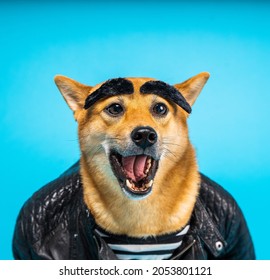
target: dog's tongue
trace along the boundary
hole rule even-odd
[[[137,182],[147,176],[144,173],[144,169],[146,162],[147,156],[143,155],[140,155],[136,156],[122,157],[122,165],[126,173],[127,177],[131,179],[135,182]]]

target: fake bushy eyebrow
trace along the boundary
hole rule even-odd
[[[180,92],[174,87],[164,82],[160,81],[149,81],[147,82],[141,86],[140,91],[143,94],[154,94],[159,96],[178,105],[188,113],[190,114],[192,110],[190,105],[189,104]]]
[[[133,85],[129,80],[122,78],[114,78],[116,79],[111,79],[107,81],[99,88],[92,93],[86,98],[85,102],[84,109],[88,109],[90,107],[98,101],[104,98],[106,98],[118,95],[125,94],[132,94],[134,91]]]

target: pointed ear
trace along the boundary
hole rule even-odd
[[[178,89],[183,95],[189,104],[192,106],[195,102],[205,84],[210,76],[211,75],[207,72],[203,72],[179,84],[174,85],[174,87]]]
[[[57,86],[71,110],[74,112],[78,110],[83,108],[85,103],[85,100],[89,94],[89,93],[92,88],[91,86],[87,86],[67,77],[60,75],[56,75],[58,76],[55,76],[54,80]]]

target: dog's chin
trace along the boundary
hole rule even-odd
[[[118,181],[121,188],[124,194],[130,199],[135,200],[139,200],[143,199],[147,197],[151,194],[153,187],[154,183],[154,179],[159,165],[159,161],[148,155],[138,154],[127,157],[122,156],[121,154],[115,151],[110,151],[109,158],[111,168]],[[136,158],[139,157],[144,158],[144,162],[143,173],[138,177],[130,176],[130,172],[125,169],[124,162],[129,158]]]

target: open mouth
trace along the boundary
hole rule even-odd
[[[120,184],[120,185],[125,192],[133,197],[142,198],[149,194],[151,192],[155,175],[158,168],[158,161],[147,155],[142,154],[140,155],[134,155],[125,157],[114,151],[112,151],[109,157],[112,169]]]

